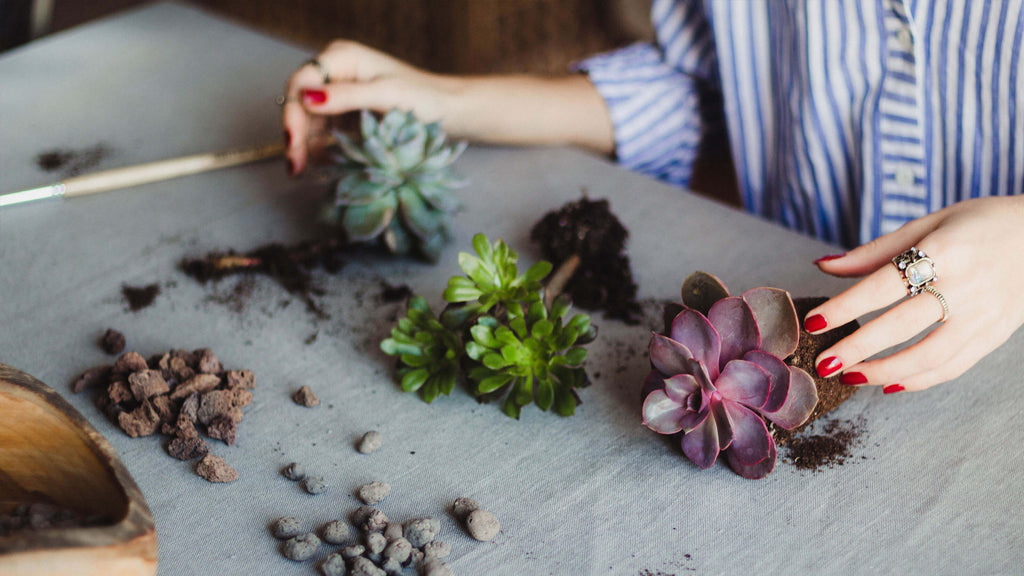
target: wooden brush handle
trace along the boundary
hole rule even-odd
[[[71,197],[101,192],[229,167],[247,163],[283,154],[284,144],[273,144],[244,149],[187,156],[102,171],[69,178],[63,181],[65,187],[64,196]]]

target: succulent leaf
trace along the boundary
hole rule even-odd
[[[706,317],[692,309],[684,309],[673,321],[670,337],[687,348],[709,373],[709,377],[713,380],[719,374],[719,363],[721,348],[721,340],[716,330]]]
[[[790,373],[789,390],[784,404],[776,411],[763,414],[768,418],[783,428],[791,430],[807,421],[817,403],[817,389],[811,376],[801,369],[794,367],[789,367]]]
[[[336,161],[343,172],[328,203],[336,210],[326,212],[327,220],[341,223],[350,240],[361,242],[378,240],[390,251],[397,254],[415,252],[428,261],[436,261],[448,239],[448,221],[459,205],[452,191],[462,183],[451,173],[450,165],[465,146],[445,146],[443,132],[437,122],[427,126],[419,122],[413,114],[391,110],[379,122],[371,112],[363,111],[361,119],[362,140],[358,144],[345,134],[334,133],[339,146]]]
[[[718,278],[705,272],[698,271],[691,274],[685,279],[681,290],[683,303],[706,316],[714,303],[729,296],[729,291]]]
[[[791,296],[787,291],[776,288],[761,287],[749,290],[742,295],[742,299],[749,305],[761,334],[761,349],[782,359],[786,358],[794,353],[798,345],[800,330],[799,321]]]
[[[720,449],[717,427],[714,419],[711,415],[711,411],[709,408],[702,416],[701,420],[692,428],[690,432],[684,435],[681,442],[683,452],[692,462],[702,469],[706,469],[713,465],[717,459]]]
[[[760,344],[760,334],[752,312],[747,304],[739,297],[729,297],[718,301],[710,308],[707,318],[718,334],[721,342],[721,349],[719,359],[719,367],[724,368],[727,363],[733,360],[741,358],[748,351],[758,349]]]

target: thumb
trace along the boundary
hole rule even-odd
[[[918,243],[936,227],[938,219],[934,213],[909,222],[889,234],[883,235],[844,254],[826,256],[814,262],[822,271],[833,276],[846,277],[857,277],[864,276],[878,269],[891,261],[891,259]]]

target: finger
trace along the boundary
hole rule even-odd
[[[819,333],[835,327],[841,326],[865,314],[889,306],[907,295],[907,291],[899,272],[891,264],[886,263],[850,288],[808,312],[804,321],[804,327],[808,332]]]
[[[300,103],[301,93],[304,87],[310,87],[322,85],[322,79],[316,71],[310,66],[302,66],[289,80],[282,112],[282,123],[288,145],[285,156],[289,167],[289,174],[294,175],[305,169],[308,157],[307,143],[310,135],[310,117]]]
[[[324,115],[335,115],[362,109],[367,109],[379,112],[383,112],[399,106],[399,100],[394,80],[385,78],[364,82],[342,82],[311,88],[303,88],[300,92],[302,106],[309,114]]]
[[[832,275],[844,277],[856,277],[865,275],[889,262],[892,258],[918,243],[937,226],[938,218],[934,213],[922,218],[912,220],[895,231],[877,238],[844,254],[823,257],[814,263],[823,271]]]
[[[942,366],[968,346],[974,347],[969,341],[970,335],[963,335],[964,326],[950,321],[938,327],[918,342],[886,357],[865,361],[851,367],[851,371],[859,372],[868,379],[868,384],[887,386],[897,384],[906,387],[907,382],[912,382],[911,378]]]
[[[840,382],[851,385],[868,384],[888,384],[893,380],[878,380],[876,375],[863,372],[857,365],[863,361],[891,347],[902,343],[917,335],[942,317],[942,308],[934,298],[927,296],[910,298],[871,321],[820,354],[815,362],[815,366],[820,366],[819,375],[827,377],[843,367],[848,368],[840,377]]]
[[[906,391],[919,391],[959,378],[974,366],[992,350],[993,346],[982,338],[973,338],[968,341],[967,347],[954,355],[946,362],[932,369],[909,376],[896,383],[884,386],[884,391],[888,394]]]

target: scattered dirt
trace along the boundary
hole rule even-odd
[[[380,297],[383,302],[390,303],[403,301],[412,295],[412,291],[409,286],[405,285],[393,286],[385,281],[381,281],[382,292]]]
[[[120,354],[124,349],[126,345],[126,340],[123,334],[113,329],[107,329],[101,337],[100,342],[101,347],[107,354],[114,355]]]
[[[76,176],[95,169],[102,161],[110,155],[112,151],[104,144],[100,143],[93,146],[81,149],[53,149],[40,152],[36,157],[36,165],[42,170],[48,172],[60,171],[64,178]]]
[[[150,306],[161,292],[159,284],[155,283],[143,286],[132,286],[125,284],[121,286],[121,292],[130,312],[137,312]]]
[[[575,305],[588,310],[603,310],[608,317],[622,320],[631,324],[638,324],[641,308],[636,299],[637,288],[630,269],[629,259],[625,252],[625,242],[629,232],[611,212],[607,199],[591,201],[585,195],[578,201],[569,203],[558,210],[546,214],[531,230],[531,240],[540,243],[543,256],[557,268],[576,254],[580,259],[579,267],[566,285],[565,291],[571,295]]]
[[[185,258],[179,262],[179,269],[202,284],[236,274],[262,274],[273,279],[288,292],[303,301],[309,311],[321,319],[328,317],[316,299],[325,292],[313,283],[311,271],[318,266],[333,274],[338,272],[345,266],[339,255],[347,246],[340,238],[306,241],[291,245],[276,243],[268,244],[242,254],[232,250],[211,252],[199,258]],[[245,302],[252,290],[251,286],[239,284],[232,293],[225,298],[224,302],[240,313],[245,307]]]
[[[798,435],[790,439],[786,446],[786,459],[799,469],[817,471],[827,467],[842,466],[851,456],[851,448],[859,443],[863,430],[863,421],[839,420],[834,419],[826,423],[823,430],[823,434],[817,434],[805,436]]]
[[[320,404],[320,401],[312,390],[308,385],[304,385],[292,395],[292,400],[297,404],[307,407],[314,407]]]
[[[88,527],[111,524],[113,520],[103,515],[84,515],[72,509],[66,508],[43,502],[28,504],[20,504],[13,511],[0,515],[0,537],[6,537],[18,531],[39,531],[53,529]]]

